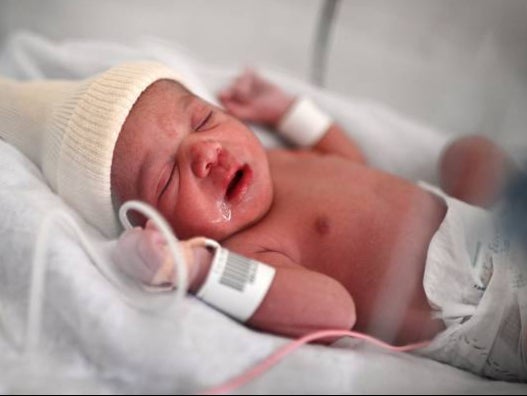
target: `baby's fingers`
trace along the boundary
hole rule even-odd
[[[218,93],[218,98],[219,98],[221,102],[229,100],[233,100],[233,95],[234,91],[233,87],[228,87],[226,88],[225,88]]]
[[[240,102],[236,100],[228,99],[220,99],[223,105],[228,112],[238,118],[245,121],[249,121],[254,120],[254,109],[250,106]]]
[[[118,268],[127,275],[147,285],[158,285],[172,282],[173,276],[172,264],[166,246],[159,232],[149,229],[134,228],[133,230],[127,231],[120,237],[116,248],[113,253],[113,259]]]
[[[218,97],[223,100],[232,100],[245,101],[249,99],[251,95],[252,91],[254,91],[256,80],[256,73],[251,69],[245,69],[243,73],[236,77],[233,83],[229,86],[225,88],[218,93]]]
[[[246,102],[250,100],[254,94],[255,89],[254,87],[255,79],[255,75],[251,70],[247,70],[234,81],[233,87],[232,98],[242,102]]]

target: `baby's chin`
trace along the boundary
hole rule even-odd
[[[191,221],[185,224],[173,225],[177,235],[180,239],[187,239],[195,237],[202,236],[221,242],[226,240],[238,233],[244,231],[260,221],[269,211],[272,201],[271,193],[268,198],[260,201],[250,201],[249,205],[245,204],[235,205],[231,206],[227,205],[214,211],[207,216],[203,216],[203,211],[201,218],[194,217],[190,219],[186,219]]]
[[[233,222],[219,223],[215,223],[213,219],[210,221],[194,225],[190,225],[182,227],[174,226],[175,231],[177,236],[180,240],[184,240],[196,237],[206,237],[221,242],[227,239],[247,227],[243,224],[237,224]]]
[[[202,235],[206,236],[217,241],[221,243],[226,240],[249,227],[253,222],[242,223],[232,222],[222,224],[211,224],[208,228]]]
[[[205,226],[200,227],[185,235],[184,239],[188,239],[193,237],[202,236],[215,240],[221,243],[233,236],[249,228],[260,220],[260,217],[244,221],[228,221],[221,223],[210,222]]]

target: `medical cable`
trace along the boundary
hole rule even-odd
[[[397,352],[407,352],[423,348],[429,345],[429,341],[410,344],[403,346],[393,346],[371,336],[354,331],[340,330],[321,330],[306,335],[291,342],[280,348],[260,363],[238,376],[220,385],[199,393],[201,395],[215,395],[228,393],[246,384],[270,369],[290,354],[300,347],[313,341],[333,337],[350,337],[366,341],[372,344],[385,349]]]
[[[135,210],[139,212],[149,219],[152,220],[158,229],[163,235],[173,258],[174,264],[174,270],[177,275],[176,299],[181,300],[186,296],[188,288],[188,271],[184,256],[180,248],[177,240],[173,232],[165,219],[154,209],[150,206],[140,201],[129,201],[122,205],[119,211],[119,217],[124,227],[127,229],[133,228],[127,216],[127,212],[130,210]]]
[[[25,338],[25,343],[23,349],[24,353],[29,356],[36,352],[41,336],[44,289],[46,273],[46,256],[51,228],[56,220],[60,221],[70,227],[97,268],[108,281],[117,287],[125,301],[130,305],[143,310],[154,311],[153,307],[145,305],[145,301],[139,298],[146,296],[146,292],[142,295],[132,294],[131,290],[127,290],[115,282],[105,269],[104,261],[70,214],[63,210],[58,209],[51,211],[44,219],[37,234],[36,246],[33,258],[28,307],[27,324]],[[175,304],[186,296],[188,285],[188,277],[184,257],[174,235],[165,219],[154,209],[139,201],[128,201],[120,208],[119,217],[124,227],[128,229],[133,228],[127,217],[127,212],[134,209],[153,221],[156,226],[165,238],[174,260],[174,269],[178,275],[176,294],[169,299],[170,303],[164,306],[164,308]]]
[[[38,233],[32,268],[27,325],[25,339],[24,352],[26,356],[30,356],[37,351],[41,333],[44,289],[46,270],[46,250],[49,244],[49,237],[51,228],[55,220],[59,220],[69,226],[77,237],[89,256],[105,278],[113,284],[119,287],[104,270],[104,266],[99,264],[103,261],[71,215],[62,210],[53,210],[44,219]],[[426,347],[430,342],[422,342],[399,347],[393,346],[368,335],[352,331],[342,330],[324,330],[311,333],[293,341],[280,348],[259,364],[223,384],[209,389],[198,394],[221,394],[229,392],[244,385],[265,372],[303,345],[313,341],[330,337],[351,337],[363,340],[391,351],[406,352]],[[140,201],[129,201],[122,205],[119,211],[119,217],[121,222],[126,229],[134,228],[127,217],[128,211],[135,210],[152,220],[166,240],[174,261],[174,269],[178,275],[176,293],[172,299],[174,303],[184,298],[187,292],[188,284],[187,266],[176,238],[165,219],[154,209]],[[125,301],[137,308],[145,309],[144,305],[138,305],[136,299],[132,298],[120,288]]]

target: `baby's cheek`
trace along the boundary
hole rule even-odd
[[[243,228],[240,220],[246,217],[241,208],[226,203],[223,197],[215,198],[213,193],[206,194],[198,192],[192,195],[186,194],[180,189],[177,207],[167,218],[179,240],[184,240],[193,238],[197,236],[205,236],[209,238],[221,241]]]

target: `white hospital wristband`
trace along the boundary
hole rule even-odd
[[[316,144],[324,135],[332,123],[332,119],[327,114],[322,111],[310,100],[306,98],[300,98],[295,101],[291,107],[282,118],[278,124],[277,129],[280,135],[295,144],[301,147],[310,147]]]
[[[214,248],[215,252],[209,273],[203,285],[196,294],[197,297],[241,322],[247,321],[261,304],[271,285],[276,271],[273,267],[267,265],[230,252],[222,247],[215,241],[207,239],[206,246]]]

